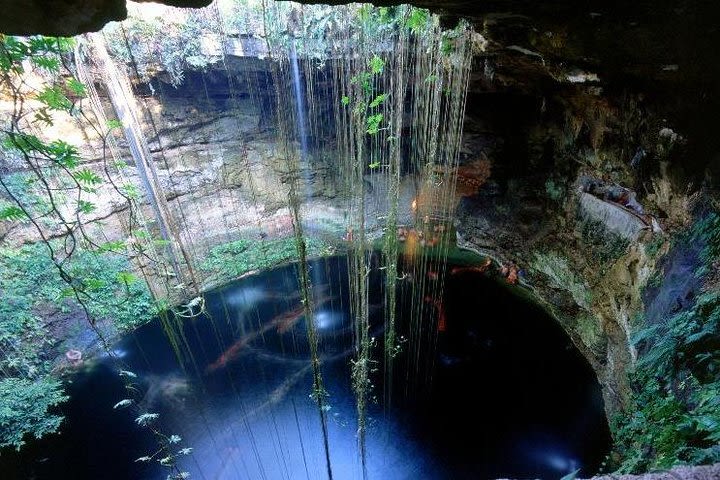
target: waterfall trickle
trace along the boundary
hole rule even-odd
[[[300,159],[302,167],[308,172],[306,161],[308,161],[308,141],[307,134],[306,111],[305,97],[303,93],[299,68],[299,64],[297,56],[296,42],[293,38],[291,45],[290,59],[292,70],[293,89],[295,97],[295,102],[297,118],[297,123],[300,146]],[[306,172],[305,176],[309,175]]]
[[[135,97],[125,72],[118,68],[108,53],[102,35],[94,34],[91,38],[96,57],[103,66],[103,80],[116,114],[122,125],[124,135],[149,202],[152,206],[162,239],[168,243],[167,253],[170,258],[175,275],[181,284],[197,286],[191,262],[176,227],[156,171],[148,145],[136,114]],[[176,249],[180,252],[186,269],[181,268]]]
[[[308,201],[313,195],[312,189],[311,168],[308,152],[308,140],[306,115],[307,109],[302,81],[297,53],[296,41],[294,38],[290,44],[291,48],[289,58],[291,66],[293,89],[295,100],[296,117],[297,131],[300,145],[299,158],[299,164],[302,177],[301,181],[304,185],[304,200]],[[318,287],[322,281],[316,270],[311,268],[310,270],[311,282],[314,289]]]

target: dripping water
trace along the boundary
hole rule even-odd
[[[158,179],[152,165],[149,149],[146,144],[132,105],[134,98],[127,85],[127,80],[123,83],[121,71],[115,65],[108,53],[104,42],[100,36],[92,35],[93,45],[105,69],[105,84],[112,104],[117,116],[123,127],[123,132],[126,139],[148,201],[151,205],[156,218],[162,240],[168,243],[167,253],[170,258],[174,273],[178,279],[182,279],[182,272],[171,242],[172,236],[169,225],[169,214],[161,206],[159,197],[163,194],[157,191]]]
[[[307,202],[312,198],[312,190],[311,167],[309,157],[309,152],[306,115],[307,107],[303,90],[303,81],[300,72],[296,41],[294,38],[290,44],[291,46],[289,58],[290,58],[293,89],[295,101],[297,132],[299,139],[300,148],[299,153],[299,163],[303,178],[302,179],[305,189],[304,195]],[[315,289],[321,282],[316,268],[310,268],[311,282],[311,286]]]
[[[293,90],[295,95],[295,102],[297,117],[297,123],[300,145],[300,164],[304,167],[303,171],[308,172],[304,175],[309,177],[308,152],[308,143],[306,117],[306,108],[299,68],[299,63],[297,55],[296,41],[294,38],[291,44],[290,60],[292,69]],[[307,177],[308,182],[306,187],[309,191],[309,180]]]

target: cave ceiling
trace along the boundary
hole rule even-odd
[[[493,88],[509,88],[542,98],[552,94],[572,77],[593,79],[606,95],[621,97],[628,92],[641,93],[648,101],[660,107],[656,111],[684,132],[695,132],[703,151],[694,156],[709,158],[720,157],[720,137],[715,134],[714,118],[720,102],[720,3],[716,0],[484,0],[413,0],[413,4],[439,13],[444,23],[451,27],[459,18],[469,19],[488,42],[486,50],[478,60],[471,87],[483,84],[482,63],[492,65],[495,82]],[[67,36],[98,30],[108,22],[124,19],[127,14],[125,0],[0,0],[0,33],[20,35],[38,34]],[[158,2],[183,7],[203,7],[212,0],[162,0]],[[381,0],[375,5],[388,5],[402,3],[394,0]],[[336,0],[317,2],[311,0],[304,3],[349,3]]]
[[[477,29],[503,46],[517,46],[542,56],[543,61],[580,68],[593,68],[603,75],[603,81],[631,77],[667,83],[673,87],[689,78],[699,84],[715,86],[720,67],[720,2],[712,0],[638,0],[630,2],[625,0],[491,0],[482,1],[463,0],[414,0],[415,5],[428,8],[443,15],[446,22],[451,23],[458,17],[468,18],[475,23]],[[127,14],[125,0],[0,0],[0,32],[15,35],[38,34],[68,36],[97,30],[110,21],[123,20]],[[211,0],[160,0],[160,3],[183,7],[200,7],[208,5]],[[305,3],[348,3],[344,1],[329,0],[325,2],[310,1]],[[402,2],[385,0],[373,3],[388,5]]]

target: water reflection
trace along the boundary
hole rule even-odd
[[[596,469],[609,443],[597,383],[575,350],[565,348],[569,340],[543,312],[518,300],[503,286],[484,280],[477,271],[462,270],[451,275],[441,307],[412,292],[412,284],[403,281],[399,297],[398,334],[407,336],[414,320],[437,326],[442,315],[444,329],[425,329],[435,339],[397,356],[392,384],[384,384],[382,289],[371,288],[371,334],[378,338],[376,371],[367,433],[368,473],[372,480],[520,477],[555,478],[581,467],[583,475]],[[184,340],[192,354],[179,362],[159,323],[149,323],[114,347],[137,375],[142,407],[159,414],[162,431],[179,435],[193,451],[181,464],[196,479],[326,479],[320,419],[310,395],[312,383],[303,306],[297,293],[297,274],[292,266],[245,279],[206,295],[208,316],[185,321]],[[134,460],[158,449],[151,433],[136,426],[130,413],[111,408],[126,395],[115,366],[105,357],[92,369],[80,371],[69,389],[73,398],[64,411],[68,419],[61,435],[34,442],[23,453],[0,456],[3,478],[102,479],[165,479],[167,474],[159,464],[137,464]],[[348,309],[347,263],[343,258],[313,263],[315,316],[328,408],[331,467],[339,480],[363,478],[357,447],[357,418],[350,380],[350,362],[354,354],[354,329]],[[410,319],[412,301],[424,305],[427,318]],[[411,357],[426,357],[429,370],[413,371]],[[500,306],[499,313],[492,313],[488,305]],[[381,272],[371,285],[381,285]]]

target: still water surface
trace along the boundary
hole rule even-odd
[[[377,362],[367,438],[367,464],[369,479],[476,479],[501,477],[556,479],[580,467],[584,477],[596,471],[610,444],[598,382],[590,369],[557,324],[540,309],[514,294],[505,286],[475,273],[461,270],[447,275],[442,303],[430,302],[412,292],[412,281],[405,280],[400,290],[399,331],[412,339],[396,359],[391,386],[383,383],[383,362]],[[206,295],[208,316],[184,321],[184,335],[192,357],[186,354],[182,368],[157,319],[117,343],[116,352],[136,375],[144,409],[161,414],[158,423],[162,431],[183,437],[179,447],[192,447],[193,454],[183,458],[182,465],[194,479],[326,479],[324,453],[319,417],[310,395],[312,382],[308,349],[294,266],[285,266],[229,284]],[[62,408],[66,418],[61,434],[30,443],[20,455],[8,451],[0,455],[0,479],[166,479],[167,471],[156,462],[135,462],[136,458],[152,454],[158,449],[151,433],[135,424],[132,412],[113,409],[113,405],[127,396],[116,365],[107,357],[79,371],[68,388],[71,400]],[[363,478],[357,451],[355,403],[349,379],[354,330],[350,317],[346,258],[338,257],[311,263],[317,306],[314,321],[319,334],[324,380],[330,407],[328,414],[330,456],[336,480]],[[381,357],[383,329],[382,282],[380,274],[371,279],[371,332],[379,339],[374,354]],[[423,332],[411,334],[409,311],[418,312],[418,302],[423,303]]]

